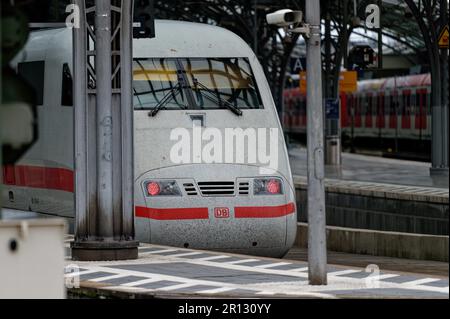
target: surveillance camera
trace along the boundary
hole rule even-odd
[[[294,11],[290,9],[282,9],[284,10],[279,10],[270,14],[267,14],[266,18],[269,25],[276,25],[280,27],[287,27],[291,25],[294,25],[302,22],[303,16],[303,15],[302,11]]]

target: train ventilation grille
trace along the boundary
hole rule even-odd
[[[239,194],[242,195],[248,195],[249,193],[249,182],[240,182],[239,185]]]
[[[196,189],[194,185],[195,184],[190,183],[187,183],[183,184],[185,191],[187,195],[193,196],[198,194]]]
[[[235,186],[234,182],[224,181],[213,181],[209,182],[198,182],[198,184],[200,191],[203,196],[233,196],[235,192]]]

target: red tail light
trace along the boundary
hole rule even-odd
[[[147,184],[147,191],[150,196],[155,196],[159,194],[161,190],[159,184],[155,182],[151,182]]]
[[[279,181],[275,179],[272,179],[268,181],[266,185],[267,192],[271,193],[272,194],[277,194],[281,192],[281,186]]]

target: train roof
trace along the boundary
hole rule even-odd
[[[156,37],[151,39],[133,39],[133,56],[138,58],[151,57],[256,57],[247,43],[234,33],[226,29],[219,27],[206,24],[178,21],[164,20],[155,20],[155,29]],[[71,29],[65,28],[53,29],[34,31],[31,33],[29,42],[27,46],[29,50],[44,49],[58,50],[71,51]]]
[[[139,57],[143,57],[147,56],[150,51],[152,56],[184,57],[187,53],[190,57],[247,57],[254,56],[253,52],[245,41],[229,30],[215,26],[204,24],[188,22],[164,20],[155,20],[155,28],[156,38],[148,40],[138,39],[134,40],[134,56]],[[141,45],[135,45],[139,43],[144,43]]]
[[[377,79],[367,80],[363,80],[358,82],[358,91],[369,91],[388,90],[392,90],[411,87],[416,87],[431,86],[431,77],[429,73],[427,74],[422,74],[393,77]]]

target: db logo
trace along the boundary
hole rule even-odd
[[[229,208],[223,207],[217,207],[219,208],[214,208],[214,216],[217,218],[228,218],[230,217],[230,213]]]

